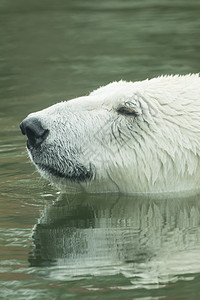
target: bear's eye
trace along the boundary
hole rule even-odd
[[[129,116],[137,116],[137,112],[136,111],[133,107],[129,106],[122,106],[118,108],[117,111],[119,114]]]

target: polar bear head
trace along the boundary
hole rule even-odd
[[[94,91],[87,96],[81,97],[56,104],[46,109],[31,114],[20,124],[22,132],[28,136],[27,148],[31,159],[42,176],[46,178],[63,190],[67,191],[72,188],[93,192],[119,192],[126,193],[149,192],[173,192],[200,189],[200,170],[199,166],[200,144],[200,79],[198,75],[187,75],[185,76],[164,76],[139,82],[129,82],[121,81],[111,83]]]

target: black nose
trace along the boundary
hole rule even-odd
[[[40,121],[36,118],[32,117],[33,118],[29,117],[31,118],[26,118],[20,125],[20,127],[22,134],[27,135],[28,139],[27,145],[29,149],[30,148],[37,147],[42,144],[42,143],[46,138],[48,134],[49,131],[48,130],[43,128]]]

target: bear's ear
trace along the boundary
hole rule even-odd
[[[127,101],[125,102],[118,107],[117,110],[118,114],[124,115],[127,116],[132,116],[136,117],[137,116],[140,114],[137,107],[136,108],[136,104],[132,103],[134,102]]]

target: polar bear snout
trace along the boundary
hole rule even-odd
[[[20,127],[22,134],[27,136],[28,140],[27,142],[27,146],[29,149],[34,148],[35,148],[41,145],[46,138],[49,132],[49,130],[43,128],[41,123],[37,118],[33,117],[29,118],[27,118],[22,121],[20,125]]]

